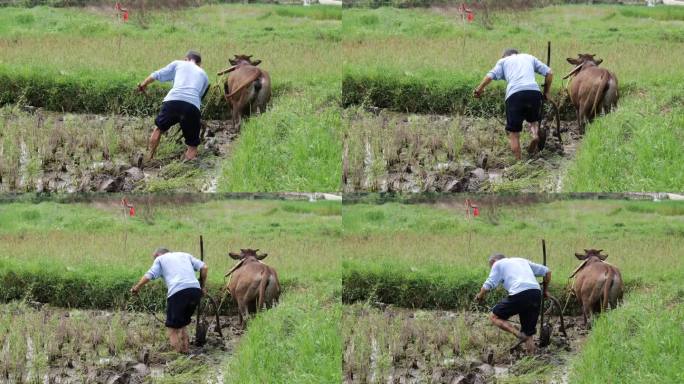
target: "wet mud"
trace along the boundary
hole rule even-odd
[[[344,383],[348,384],[369,382],[396,383],[476,384],[493,383],[499,379],[530,373],[549,366],[553,373],[553,382],[563,382],[568,357],[579,349],[586,334],[578,317],[565,317],[566,338],[560,331],[560,323],[556,316],[551,316],[550,323],[553,329],[550,345],[538,349],[534,355],[528,355],[520,347],[510,350],[516,343],[514,337],[491,325],[486,312],[417,311],[388,306],[380,309],[353,306],[345,311],[345,325],[358,324],[344,329],[345,338],[344,355]],[[367,347],[359,344],[366,339]]]
[[[6,361],[0,362],[0,383],[13,383],[32,382],[73,384],[77,383],[128,384],[148,382],[154,378],[170,377],[209,383],[222,383],[222,372],[226,357],[232,353],[243,332],[236,316],[221,316],[220,322],[223,338],[217,336],[215,319],[210,320],[205,345],[195,346],[195,320],[187,327],[190,338],[190,353],[186,355],[173,352],[169,344],[164,326],[147,313],[73,310],[38,305],[36,309],[6,306],[2,309],[3,321],[9,319],[23,324],[0,333],[0,353]],[[11,350],[26,351],[18,356],[12,354]]]
[[[381,192],[477,192],[496,191],[500,185],[526,179],[550,178],[549,184],[556,184],[551,175],[561,171],[565,163],[574,156],[575,149],[581,138],[576,122],[560,121],[562,144],[555,136],[556,124],[546,123],[542,124],[547,132],[545,144],[542,150],[532,154],[527,153],[528,135],[522,135],[523,161],[516,162],[510,151],[503,126],[504,121],[458,116],[422,115],[403,114],[381,110],[373,117],[352,116],[350,129],[345,145],[344,175],[346,192],[376,191]],[[540,187],[536,179],[532,186],[520,185],[511,188],[521,190],[555,189],[555,185]]]
[[[163,135],[155,159],[148,160],[148,138],[154,126],[153,118],[118,116],[60,114],[39,109],[26,112],[5,109],[1,113],[8,131],[0,136],[0,190],[6,192],[99,192],[162,191],[166,189],[181,190],[188,192],[215,192],[220,161],[228,155],[231,144],[239,134],[229,121],[211,120],[202,122],[202,138],[197,159],[190,162],[182,162],[186,147],[179,127],[175,126]]]

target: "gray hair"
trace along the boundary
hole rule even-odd
[[[201,60],[201,55],[198,51],[190,50],[186,53],[186,55],[185,57],[194,61],[196,62],[194,63],[200,64],[202,59]]]
[[[488,260],[490,264],[494,262],[505,258],[505,255],[499,253],[495,253],[491,255],[490,255],[488,259]]]
[[[519,51],[516,49],[511,48],[507,48],[503,51],[502,55],[502,59],[503,58],[516,54],[519,54]]]
[[[165,254],[171,252],[166,248],[162,247],[158,247],[154,252],[153,254],[156,256]]]

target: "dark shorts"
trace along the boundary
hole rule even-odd
[[[511,296],[507,297],[493,307],[492,312],[498,317],[506,320],[512,316],[518,314],[520,319],[521,327],[522,332],[529,336],[536,334],[536,326],[540,311],[541,291],[537,289],[530,289]]]
[[[507,120],[506,131],[511,132],[521,132],[523,121],[527,121],[531,123],[540,121],[542,96],[541,92],[532,90],[528,90],[524,91],[520,91],[513,94],[506,100],[506,114]]]
[[[188,288],[177,292],[167,298],[166,321],[166,327],[179,329],[186,326],[191,323],[192,316],[196,308],[199,303],[202,292],[199,288]]]
[[[163,102],[159,115],[155,118],[155,124],[162,132],[166,132],[174,125],[179,123],[184,137],[186,145],[196,147],[200,144],[200,139],[201,117],[200,112],[194,105],[184,101],[178,101],[175,100]]]

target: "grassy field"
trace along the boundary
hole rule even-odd
[[[47,201],[32,203],[28,197],[22,202],[7,202],[0,205],[0,217],[2,301],[18,298],[69,307],[105,308],[109,310],[129,309],[136,306],[126,291],[151,265],[150,251],[159,246],[199,254],[198,235],[203,234],[205,243],[205,259],[210,269],[208,281],[210,292],[215,295],[225,283],[222,275],[235,263],[226,256],[229,250],[252,247],[268,253],[267,263],[278,270],[284,292],[279,306],[256,317],[228,359],[223,363],[226,382],[258,383],[270,378],[276,382],[319,382],[314,378],[338,378],[341,355],[339,324],[339,269],[335,267],[340,259],[341,225],[341,207],[339,203],[265,200],[223,200],[208,198],[203,202],[176,196],[167,197],[139,196],[128,199],[136,206],[136,218],[128,218],[119,206],[120,196],[99,197],[93,202],[65,204]],[[155,282],[141,296],[153,307],[159,308],[165,296],[163,283]],[[192,371],[191,366],[178,369],[178,381],[186,380]],[[267,358],[254,359],[255,354],[269,350]],[[292,354],[298,355],[298,365],[290,364]],[[20,338],[23,331],[8,333]]]
[[[608,261],[621,269],[627,290],[625,307],[601,318],[588,338],[585,346],[571,362],[571,382],[609,382],[616,377],[649,382],[670,381],[683,375],[681,368],[674,368],[684,352],[679,345],[659,336],[679,332],[677,318],[681,317],[682,253],[684,242],[684,205],[678,201],[579,200],[549,196],[535,199],[502,195],[473,197],[480,206],[481,216],[475,219],[465,217],[464,197],[445,196],[432,203],[401,204],[397,202],[345,204],[343,210],[345,260],[343,264],[343,302],[381,303],[411,308],[467,310],[487,275],[487,257],[494,252],[523,257],[541,263],[541,238],[547,241],[548,263],[553,272],[551,290],[554,295],[564,297],[569,275],[580,262],[573,255],[585,248],[602,248],[609,256]],[[538,373],[543,377],[553,365],[543,363]],[[395,335],[381,327],[377,332],[379,338]],[[499,291],[487,301],[491,305],[503,293]],[[636,337],[624,338],[624,326]],[[615,343],[626,348],[605,348]],[[590,374],[600,368],[601,377]],[[638,356],[642,357],[638,364],[631,364]]]
[[[131,22],[120,23],[109,8],[4,8],[0,18],[0,48],[5,54],[0,61],[0,103],[26,104],[58,111],[151,116],[156,114],[168,85],[152,85],[150,98],[134,94],[135,85],[151,72],[182,56],[190,48],[200,50],[212,87],[203,105],[203,118],[224,119],[227,112],[217,71],[228,66],[227,60],[235,54],[247,53],[263,60],[262,67],[271,73],[274,92],[271,112],[251,119],[243,126],[244,141],[240,138],[234,143],[222,167],[227,169],[218,183],[219,189],[233,191],[280,191],[284,190],[331,191],[339,189],[340,123],[336,117],[340,73],[338,61],[341,24],[341,9],[315,6],[307,8],[267,5],[212,5],[178,10],[132,11]],[[264,157],[265,152],[279,159],[292,153],[298,154],[296,160],[277,163],[274,158]],[[251,166],[262,162],[261,173],[254,174]],[[0,155],[7,166],[14,165],[13,158]],[[147,135],[154,125],[149,124],[138,128]],[[9,122],[1,131],[11,131],[16,127]],[[248,185],[243,184],[241,178],[251,172]],[[18,144],[12,136],[3,140]],[[68,46],[79,47],[75,50],[64,50]],[[290,122],[284,117],[297,117]],[[300,169],[303,162],[309,167]]]
[[[564,181],[561,189],[569,191],[612,191],[679,190],[684,186],[683,174],[671,166],[681,162],[681,118],[684,113],[680,106],[684,92],[679,84],[684,64],[684,24],[684,10],[674,7],[600,6],[568,5],[520,11],[492,12],[487,20],[483,13],[476,11],[475,23],[464,25],[455,8],[435,7],[415,9],[380,8],[376,9],[344,9],[342,53],[344,57],[343,104],[361,105],[392,109],[399,112],[462,115],[503,119],[503,82],[497,82],[488,88],[483,99],[477,100],[471,97],[472,90],[496,61],[504,48],[513,47],[546,60],[546,41],[552,41],[551,65],[556,75],[552,91],[555,100],[561,103],[563,119],[574,119],[574,114],[561,90],[565,83],[560,78],[573,68],[565,59],[584,52],[595,53],[605,61],[601,66],[615,72],[620,82],[621,102],[617,111],[609,117],[600,119],[591,126],[568,166],[557,166]],[[362,131],[349,128],[349,152],[364,153],[364,147],[353,143],[363,142]],[[641,165],[657,163],[657,174]],[[524,190],[530,186],[524,183],[517,188]],[[496,129],[503,135],[503,126]],[[638,166],[623,167],[628,163]]]

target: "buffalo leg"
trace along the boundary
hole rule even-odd
[[[520,134],[517,132],[508,132],[509,143],[512,151],[517,161],[521,160],[522,156],[521,155],[520,142],[519,138]]]
[[[245,314],[247,311],[247,307],[243,300],[239,299],[237,300],[238,308],[238,314],[239,318],[240,326],[244,328],[245,320],[246,322]]]
[[[239,105],[237,102],[233,102],[232,105],[232,112],[231,110],[232,116],[232,120],[233,128],[237,130],[239,133],[240,129],[240,116]]]

